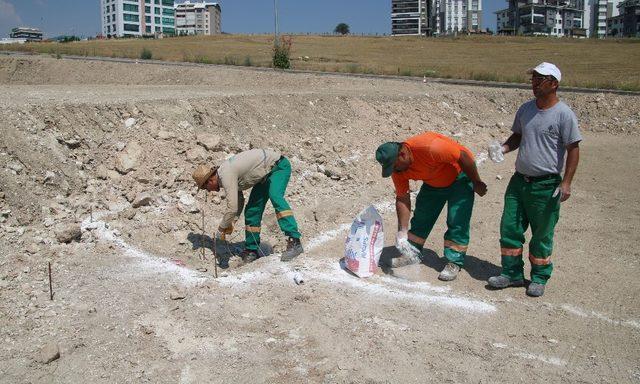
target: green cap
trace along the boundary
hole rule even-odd
[[[377,148],[376,155],[376,159],[382,166],[382,177],[389,177],[393,173],[394,167],[395,162],[396,162],[401,145],[401,143],[395,142],[388,142],[381,145]]]

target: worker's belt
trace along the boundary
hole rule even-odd
[[[518,172],[515,172],[515,175],[521,178],[526,182],[528,183],[546,180],[556,178],[560,176],[557,174],[550,174],[538,176],[530,176],[522,174]]]

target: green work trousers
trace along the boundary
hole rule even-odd
[[[561,180],[561,175],[551,175],[537,178],[529,177],[516,173],[512,177],[507,188],[504,199],[504,208],[501,221],[500,232],[502,275],[512,280],[524,280],[523,245],[525,241],[525,232],[530,225],[532,235],[529,245],[529,259],[531,263],[531,282],[545,284],[550,277],[553,269],[551,258],[553,247],[553,239],[555,226],[559,219],[560,203],[560,193],[556,197],[552,197]]]
[[[298,230],[297,224],[290,206],[284,197],[286,189],[291,173],[291,164],[287,158],[282,157],[274,166],[271,172],[266,176],[264,180],[257,184],[253,187],[247,204],[245,210],[245,248],[251,250],[258,250],[260,242],[261,223],[263,214],[268,200],[270,200],[275,210],[280,228],[287,236],[300,239],[301,235]]]
[[[470,224],[474,201],[473,184],[465,173],[460,173],[452,185],[442,188],[435,188],[423,183],[416,200],[415,212],[411,221],[411,228],[409,232],[409,242],[420,250],[423,246],[425,241],[437,220],[446,202],[447,205],[447,230],[444,236],[444,255],[448,261],[457,265],[463,265],[469,242]]]

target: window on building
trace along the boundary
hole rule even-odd
[[[170,7],[172,7],[173,9],[174,5],[174,0],[163,0],[161,1],[162,5]]]
[[[157,8],[157,6],[154,10],[154,14],[158,15],[161,14],[161,8]]]
[[[162,14],[166,16],[174,16],[175,12],[173,9],[167,8],[163,8],[163,12]]]
[[[151,33],[151,26],[146,26],[145,28],[145,32],[147,33]]]
[[[116,8],[115,10],[116,6],[115,4],[112,4],[112,11],[115,12]]]
[[[151,7],[149,6],[145,6],[145,13],[150,14],[151,12]]]
[[[133,22],[139,22],[139,17],[138,15],[130,14],[123,14],[123,19],[124,21]]]
[[[151,16],[145,16],[145,23],[149,23],[147,24],[151,23]]]
[[[161,23],[161,19],[160,17],[156,17],[154,18],[155,24],[159,24]]]
[[[136,12],[136,14],[139,10],[139,6],[138,5],[130,4],[125,4],[127,3],[123,4],[123,11],[128,12]]]
[[[124,24],[124,30],[126,31],[135,32],[139,32],[139,25],[133,24]]]
[[[174,24],[174,19],[172,18],[164,18],[163,16],[162,20],[162,24],[164,25],[168,25],[173,26]]]

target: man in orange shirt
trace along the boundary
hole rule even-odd
[[[396,191],[396,208],[398,220],[398,230],[396,245],[403,254],[403,258],[394,259],[393,267],[419,262],[422,256],[421,251],[428,236],[445,204],[447,204],[447,231],[444,236],[444,255],[449,262],[437,278],[444,281],[454,280],[463,265],[469,241],[470,221],[474,200],[474,191],[482,197],[487,193],[487,186],[479,177],[473,154],[465,147],[450,138],[434,132],[427,132],[411,138],[402,143],[388,142],[379,146],[376,152],[376,159],[382,166],[382,177],[392,176]],[[409,228],[409,221],[411,213],[411,203],[409,191],[409,180],[420,180],[424,182],[416,199],[416,209]]]

